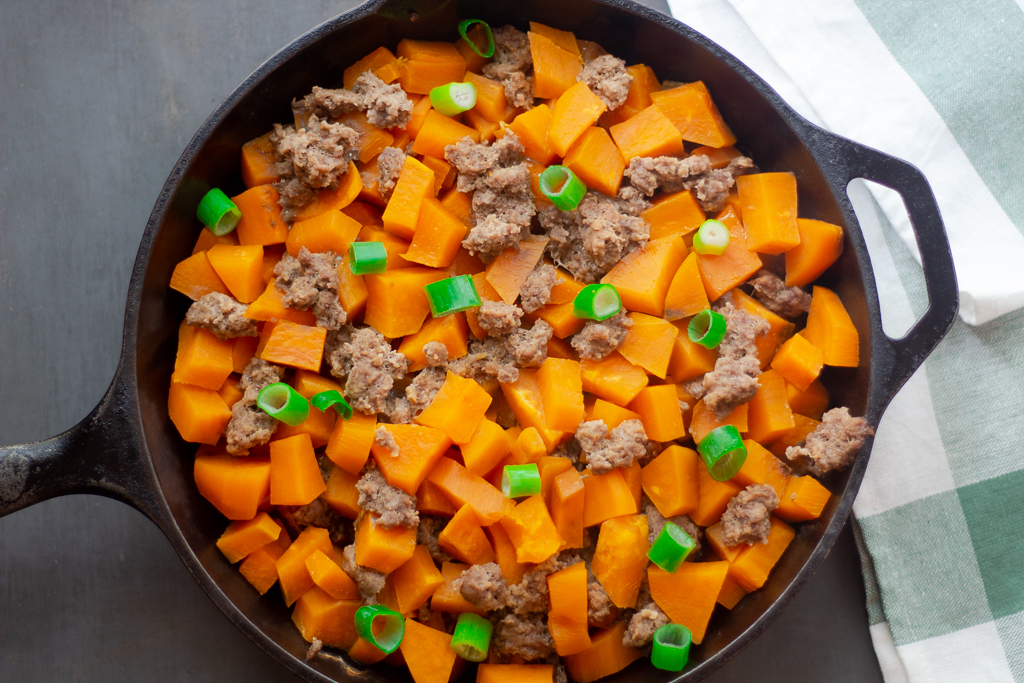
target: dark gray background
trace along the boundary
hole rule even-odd
[[[131,268],[142,231],[162,184],[188,140],[220,100],[264,59],[307,29],[357,4],[351,0],[218,0],[107,0],[103,1],[2,0],[0,12],[0,445],[46,438],[72,426],[100,400],[114,372],[120,348],[124,306]],[[79,495],[47,502],[0,521],[0,681],[286,681],[294,678],[229,624],[194,582],[155,526],[129,507],[102,498]],[[870,683],[882,680],[869,638],[865,601],[852,534],[846,529],[828,559],[800,596],[765,635],[708,680],[717,683],[758,679],[761,683],[819,681]],[[667,12],[665,0],[647,0],[646,4]]]

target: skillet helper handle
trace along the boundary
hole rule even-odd
[[[844,185],[857,178],[869,180],[894,190],[903,198],[920,254],[929,302],[927,310],[903,337],[894,339],[882,333],[877,344],[884,349],[885,376],[889,377],[887,400],[891,398],[913,374],[952,326],[959,307],[958,289],[952,254],[936,200],[928,181],[917,167],[905,161],[842,137],[827,133],[839,148],[830,160]]]
[[[143,459],[138,435],[127,402],[130,398],[119,373],[102,401],[86,418],[67,431],[44,441],[0,447],[0,518],[34,504],[59,496],[84,493],[102,495],[119,500],[135,507],[153,519],[158,513],[155,476],[151,468]]]

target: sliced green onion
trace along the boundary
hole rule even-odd
[[[651,663],[658,669],[675,672],[682,671],[687,664],[692,635],[689,629],[683,625],[670,623],[662,626],[655,631],[653,638],[653,646],[651,656]]]
[[[551,165],[540,175],[539,182],[541,191],[560,211],[569,211],[575,209],[587,192],[587,186],[569,168],[559,165]]]
[[[432,314],[435,318],[480,306],[481,302],[471,275],[461,275],[435,282],[424,287]]]
[[[730,234],[728,228],[722,222],[712,219],[704,221],[694,236],[692,245],[694,251],[702,255],[722,255],[726,251],[730,241]]]
[[[621,298],[613,284],[590,284],[582,288],[575,298],[573,304],[573,314],[576,318],[597,320],[598,321],[604,320],[618,313],[622,308]]]
[[[476,614],[465,612],[459,615],[449,646],[462,658],[472,662],[482,662],[487,658],[490,640],[492,635],[493,627],[490,621]]]
[[[484,58],[489,58],[493,56],[495,48],[492,30],[486,22],[476,19],[467,19],[459,23],[458,31],[461,36],[469,45],[475,53]],[[480,50],[467,35],[469,27],[474,24],[482,24],[488,40],[488,46],[482,53]]]
[[[350,267],[352,273],[357,275],[374,274],[385,272],[387,265],[387,253],[386,248],[382,242],[352,242],[349,247]]]
[[[457,83],[453,82],[433,88],[430,92],[430,99],[433,109],[446,116],[454,116],[471,109],[476,105],[477,93],[475,86],[471,83]]]
[[[390,654],[398,648],[404,636],[405,626],[404,618],[401,614],[382,605],[367,605],[357,609],[354,619],[356,629],[359,636],[385,653]],[[378,619],[384,619],[384,624],[379,633],[374,633],[373,622]]]
[[[310,400],[311,405],[324,413],[333,406],[336,412],[344,419],[350,419],[354,411],[338,390],[329,390],[315,394]]]
[[[712,478],[718,481],[725,481],[733,477],[740,469],[745,461],[747,454],[747,450],[736,427],[732,425],[724,425],[713,430],[704,437],[696,447],[702,458]]]
[[[647,554],[648,558],[660,568],[670,573],[674,573],[696,546],[694,540],[681,528],[673,522],[666,522]]]
[[[709,309],[704,309],[695,315],[690,321],[688,327],[688,336],[691,341],[710,349],[716,348],[723,341],[727,328],[727,322],[721,314]]]
[[[520,465],[506,465],[503,470],[501,486],[502,493],[507,497],[514,498],[539,494],[541,490],[541,480],[538,466],[534,463]]]
[[[257,406],[272,417],[291,426],[296,426],[301,423],[307,418],[309,410],[309,401],[286,383],[279,382],[267,386],[258,393],[257,400]]]
[[[197,209],[197,217],[214,235],[219,236],[227,235],[234,230],[242,215],[239,209],[225,193],[218,188],[212,188],[201,200]]]

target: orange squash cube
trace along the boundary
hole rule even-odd
[[[400,612],[406,614],[418,610],[444,582],[443,576],[434,563],[426,546],[417,545],[412,558],[398,568],[393,573],[396,596]]]
[[[439,546],[456,559],[472,564],[484,564],[495,561],[495,553],[476,515],[470,506],[464,504],[455,514],[440,533],[438,539]]]
[[[675,386],[671,384],[644,387],[630,404],[630,408],[639,415],[648,438],[658,441],[665,442],[685,438],[687,433]]]
[[[800,240],[799,244],[786,252],[785,258],[786,266],[786,277],[785,281],[787,286],[806,286],[815,280],[837,260],[843,249],[843,229],[839,226],[816,220],[797,218],[797,224]]]
[[[366,415],[358,411],[354,411],[351,420],[337,420],[327,445],[326,454],[336,465],[354,475],[358,475],[368,459],[374,439],[376,426],[376,415]]]
[[[789,172],[777,173],[764,173],[741,176],[736,180],[742,212],[744,225],[747,231],[748,246],[752,251],[771,254],[779,254],[793,248],[801,242],[797,222],[797,187],[795,175]]]
[[[808,476],[793,477],[788,478],[784,491],[780,496],[780,505],[774,512],[780,518],[790,522],[799,522],[818,518],[830,498],[830,492],[812,477]]]
[[[183,321],[179,327],[179,339],[174,371],[172,375],[172,383],[188,384],[212,390],[219,390],[233,370],[233,341],[220,339],[205,329],[191,327]]]
[[[468,341],[469,331],[465,314],[459,313],[450,315],[428,319],[416,333],[404,337],[398,351],[406,356],[409,363],[409,372],[413,372],[423,369],[427,364],[423,349],[428,342],[440,342],[447,348],[449,361],[465,356],[468,351]]]
[[[676,127],[684,140],[716,148],[727,147],[735,144],[736,139],[722,118],[703,82],[698,81],[663,91],[650,93],[651,101]]]
[[[552,110],[552,117],[548,132],[548,144],[560,156],[564,157],[570,148],[586,130],[594,125],[607,108],[604,102],[592,92],[585,82],[576,82],[559,97]]]
[[[641,367],[649,373],[660,378],[666,378],[678,331],[676,327],[662,318],[642,313],[633,312],[628,315],[633,323],[618,351],[627,361]]]
[[[779,373],[774,370],[768,370],[756,378],[760,386],[756,394],[748,403],[748,424],[747,437],[761,443],[769,443],[791,429],[795,426],[793,415],[786,396],[785,381]]]
[[[168,415],[184,440],[195,443],[216,444],[222,435],[231,417],[231,411],[216,391],[196,386],[172,382],[169,393],[168,404]]]
[[[242,458],[226,455],[201,455],[196,457],[194,464],[194,478],[200,494],[216,507],[219,512],[230,520],[250,520],[256,516],[258,507],[269,494],[271,466],[269,460],[254,457]]]
[[[228,295],[229,291],[226,285],[220,278],[212,266],[205,251],[200,251],[178,263],[175,267],[170,280],[169,287],[184,294],[194,300],[198,300],[207,294],[214,292]]]
[[[565,154],[562,163],[580,178],[588,188],[612,197],[617,195],[622,180],[625,163],[620,152],[608,133],[604,128],[592,126],[582,132]],[[654,232],[652,224],[652,237]]]
[[[628,254],[603,277],[601,282],[615,286],[626,309],[660,317],[664,315],[665,300],[668,289],[673,277],[686,256],[686,248],[681,239],[674,236],[670,236],[651,241],[641,249],[636,249]]]
[[[501,384],[501,389],[505,399],[520,425],[524,428],[534,427],[540,435],[548,452],[552,451],[559,443],[567,437],[566,432],[548,428],[545,414],[543,401],[537,378],[537,371],[532,369],[520,369],[520,377],[516,382]]]
[[[240,245],[270,245],[284,243],[288,234],[288,226],[282,217],[278,190],[271,185],[259,185],[231,198],[243,216],[235,227]]]
[[[545,426],[549,429],[570,432],[574,432],[583,419],[584,413],[583,394],[580,363],[572,360],[552,358],[547,358],[537,371],[536,377],[544,412]]]
[[[757,484],[771,487],[781,499],[790,476],[790,469],[770,452],[752,439],[744,439],[743,443],[747,450],[747,456],[742,467],[731,480],[744,487]]]
[[[718,482],[711,477],[703,463],[699,462],[698,467],[699,498],[697,508],[689,513],[690,518],[699,526],[708,527],[718,522],[725,510],[730,500],[738,494],[744,487],[733,481]]]
[[[277,157],[270,139],[271,133],[267,133],[246,143],[242,146],[241,163],[241,171],[243,182],[247,188],[276,183],[281,179],[277,171]]]
[[[512,445],[506,432],[496,423],[486,418],[481,420],[474,434],[468,443],[462,445],[461,452],[467,469],[470,473],[482,476],[489,472],[505,457],[510,453]]]
[[[673,277],[666,295],[664,316],[668,320],[673,321],[693,316],[710,306],[705,288],[699,272],[697,260],[698,253],[694,252],[688,255]]]
[[[631,515],[606,520],[601,526],[591,569],[614,604],[621,608],[631,608],[636,605],[637,598],[648,562],[649,537],[648,520],[646,515]]]
[[[306,561],[317,549],[329,556],[334,552],[327,529],[311,526],[304,529],[277,561],[276,565],[284,600],[289,606],[305,593],[314,587],[315,583],[306,566]]]
[[[398,447],[397,455],[374,442],[371,446],[371,451],[378,466],[388,484],[414,495],[420,485],[451,444],[449,437],[442,430],[416,424],[389,424],[382,427],[390,433]]]
[[[465,378],[448,371],[445,381],[427,408],[414,419],[418,424],[438,429],[445,433],[454,442],[461,445],[471,441],[491,402],[491,397],[475,380]]]
[[[306,247],[310,252],[317,253],[331,251],[338,255],[347,254],[350,243],[357,239],[363,225],[339,210],[332,210],[320,214],[313,218],[295,222],[290,230],[285,244],[289,254],[296,257],[302,247]]]
[[[664,450],[641,469],[641,483],[644,491],[661,514],[666,518],[691,512],[697,508],[699,500],[698,454],[694,450],[673,444]]]
[[[306,567],[314,583],[336,600],[359,600],[361,596],[355,583],[342,569],[338,564],[320,549],[316,549],[305,560]]]
[[[813,289],[811,307],[808,314],[806,327],[802,332],[803,337],[822,352],[824,364],[841,367],[857,367],[859,363],[859,336],[856,328],[838,296],[833,291],[816,285]]]
[[[674,323],[678,331],[669,365],[669,376],[673,382],[679,383],[694,379],[714,369],[717,359],[717,354],[715,350],[708,349],[691,341],[688,336],[688,327],[689,319],[684,319]]]
[[[542,104],[518,115],[508,126],[516,135],[524,147],[526,156],[542,166],[547,166],[556,159],[557,155],[548,143],[547,134],[552,117],[552,110],[546,104]]]
[[[680,155],[684,153],[682,138],[679,131],[667,117],[653,104],[624,122],[611,126],[609,131],[624,160],[627,164],[635,157],[651,157]]]
[[[357,79],[366,71],[370,71],[389,84],[398,79],[399,69],[399,64],[395,55],[388,48],[380,47],[345,69],[343,76],[343,88],[351,90]]]
[[[270,480],[270,501],[272,505],[286,505],[301,506],[310,503],[326,490],[326,484],[321,475],[309,434],[300,434],[292,437],[270,442],[271,475]]]
[[[577,683],[589,683],[621,671],[634,661],[643,656],[640,649],[624,646],[622,643],[626,625],[625,621],[619,621],[612,626],[595,634],[591,639],[591,647],[577,654],[567,656],[564,661],[565,666],[571,679]]]
[[[551,606],[548,615],[548,627],[554,641],[556,652],[562,656],[578,653],[590,647],[591,643],[588,630],[587,608],[588,604],[587,567],[582,561],[546,576]]]
[[[617,352],[613,352],[599,361],[588,359],[581,359],[581,377],[584,391],[596,395],[620,406],[627,406],[643,388],[647,386],[649,378],[642,368],[632,363]]]
[[[427,114],[421,127],[413,143],[411,150],[414,154],[444,158],[444,150],[447,145],[453,145],[468,136],[475,142],[479,142],[479,134],[476,130],[465,125],[434,110],[430,110]]]
[[[728,576],[746,591],[750,592],[763,586],[770,572],[795,536],[795,532],[790,526],[772,516],[767,544],[757,543],[747,546],[728,567]]]
[[[259,245],[235,246],[219,244],[210,248],[206,253],[212,267],[231,292],[232,296],[242,303],[250,303],[258,298],[263,291],[264,287],[262,274],[263,248]]]
[[[706,214],[690,190],[663,194],[654,200],[652,206],[640,215],[650,224],[650,239],[656,239],[672,235],[679,236],[687,235],[699,228],[706,219]]]
[[[728,206],[715,217],[728,227],[730,234],[730,242],[725,252],[721,256],[697,254],[698,268],[710,301],[714,301],[724,294],[745,281],[762,267],[762,262],[755,252],[748,245],[746,232],[732,208]]]
[[[654,565],[647,569],[652,598],[674,623],[682,624],[690,630],[695,644],[701,644],[722,586],[731,568],[729,562],[687,562],[680,566],[675,573],[670,573]]]
[[[441,457],[427,476],[428,481],[438,486],[455,506],[459,508],[466,506],[471,508],[481,526],[489,526],[499,521],[515,506],[515,502],[504,496],[501,491],[479,476],[469,473],[464,466],[449,458]]]
[[[354,614],[362,604],[362,600],[336,600],[320,588],[314,586],[297,600],[292,616],[292,620],[306,641],[311,643],[315,637],[327,646],[346,649],[352,646],[358,637],[354,625]]]
[[[282,530],[280,526],[265,512],[259,512],[253,519],[249,520],[231,522],[216,544],[231,564],[238,562],[259,548],[277,540]]]
[[[385,528],[377,523],[377,515],[371,513],[364,515],[356,530],[356,561],[359,565],[375,569],[386,574],[390,573],[409,560],[413,555],[416,545],[416,529],[400,526]]]
[[[580,57],[560,47],[548,37],[531,31],[527,34],[529,39],[534,69],[534,97],[546,99],[559,97],[576,83],[576,77],[582,69],[582,61]]]
[[[545,561],[563,547],[564,541],[558,533],[546,506],[542,495],[534,495],[519,503],[499,521],[516,548],[518,561],[538,563]]]
[[[446,268],[453,262],[462,242],[468,232],[461,220],[450,212],[435,197],[427,197],[422,200],[417,226],[408,250],[402,257],[408,261],[435,268]]]
[[[396,52],[397,57],[406,59],[399,66],[399,83],[407,93],[428,95],[433,88],[453,82],[461,82],[466,70],[466,62],[452,43],[423,41],[404,39],[398,45]]]
[[[319,371],[323,354],[327,331],[325,328],[313,327],[286,322],[281,322],[274,327],[260,357],[268,362],[296,367],[313,371]]]
[[[583,531],[583,514],[585,499],[585,490],[582,479],[577,471],[571,468],[554,477],[551,488],[549,505],[552,520],[556,529],[569,548],[583,547],[584,540]]]
[[[395,187],[384,211],[382,218],[384,229],[405,240],[413,239],[418,222],[423,200],[434,195],[434,173],[414,157],[407,155]],[[446,118],[432,111],[430,113]]]
[[[615,517],[638,514],[638,506],[621,468],[617,468],[606,474],[602,475],[589,474],[583,477],[585,492],[583,523],[585,527],[593,526]]]

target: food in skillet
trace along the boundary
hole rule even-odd
[[[342,648],[357,662],[407,665],[416,683],[445,682],[467,662],[479,662],[477,681],[596,680],[649,653],[656,667],[682,670],[691,642],[700,645],[717,604],[727,611],[762,584],[795,535],[792,525],[819,517],[830,496],[816,478],[849,465],[872,428],[830,400],[818,377],[823,367],[858,365],[858,334],[836,293],[811,284],[841,254],[842,228],[797,216],[797,183],[792,173],[762,173],[741,153],[703,83],[662,84],[646,65],[630,65],[572,34],[531,22],[530,33],[468,21],[456,43],[402,40],[394,54],[382,46],[346,70],[340,89],[317,89],[293,103],[294,118],[242,147],[243,193],[231,198],[214,189],[199,204],[203,230],[192,256],[177,265],[170,285],[194,300],[181,327],[168,411],[184,440],[200,443],[194,470],[198,490],[231,521],[216,545],[262,595],[276,584],[313,656],[323,646]]]

